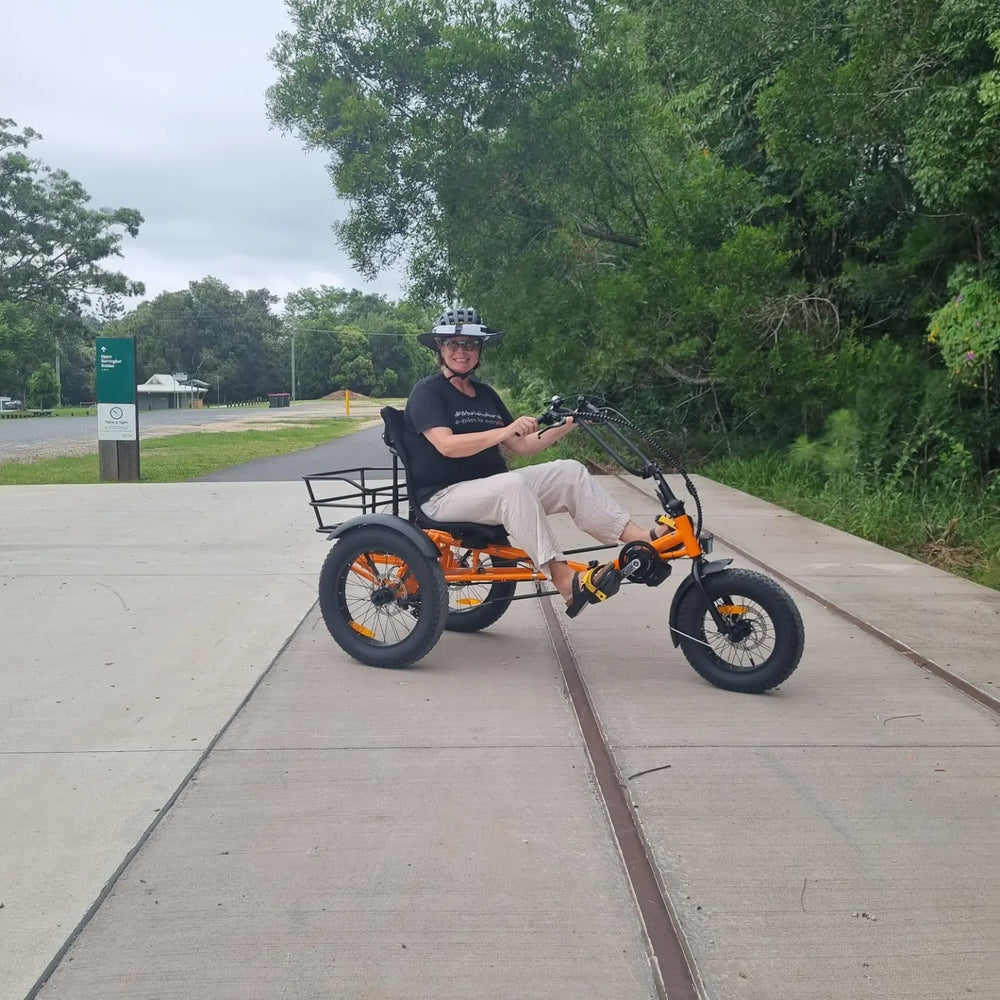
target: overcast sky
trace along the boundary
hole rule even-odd
[[[394,300],[402,296],[402,268],[368,285],[353,269],[334,239],[330,226],[345,215],[326,173],[324,155],[304,152],[298,138],[269,130],[263,94],[277,76],[266,55],[288,20],[281,0],[0,0],[0,116],[33,128],[45,137],[29,146],[31,156],[65,170],[90,192],[93,207],[133,207],[146,217],[137,239],[125,236],[122,261],[111,259],[111,267],[145,283],[148,296],[186,288],[189,282],[212,274],[237,290],[266,287],[279,296],[299,288],[324,284],[381,293]]]

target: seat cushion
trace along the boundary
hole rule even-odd
[[[415,510],[413,520],[418,527],[447,531],[465,548],[482,548],[490,544],[509,545],[509,539],[505,528],[501,525],[493,525],[464,522],[438,521],[427,517],[421,510]]]

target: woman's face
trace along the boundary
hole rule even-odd
[[[475,339],[458,336],[440,342],[440,348],[445,365],[456,375],[464,375],[471,371],[478,361],[481,349],[481,342]]]

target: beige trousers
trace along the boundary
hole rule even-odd
[[[564,558],[547,520],[547,514],[568,513],[579,528],[603,544],[613,544],[618,541],[630,518],[629,514],[599,485],[582,464],[574,460],[556,460],[493,476],[452,485],[434,494],[421,505],[430,517],[444,521],[461,521],[504,526],[513,545],[525,550],[539,568],[553,559]]]

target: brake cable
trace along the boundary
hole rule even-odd
[[[695,535],[700,536],[703,523],[703,510],[697,490],[687,471],[669,452],[665,451],[647,431],[636,424],[614,407],[607,405],[601,397],[593,397],[602,403],[595,413],[579,412],[579,405],[569,414],[582,422],[605,422],[620,425],[630,430],[655,452],[658,458],[674,469],[683,480],[686,488],[695,505],[696,513],[696,526]],[[647,458],[633,443],[626,439],[626,443],[630,445],[641,458]],[[585,394],[580,394],[577,398],[593,405],[592,398]],[[612,454],[607,444],[599,438],[594,436],[607,453]],[[666,474],[658,464],[657,469],[662,476]]]

